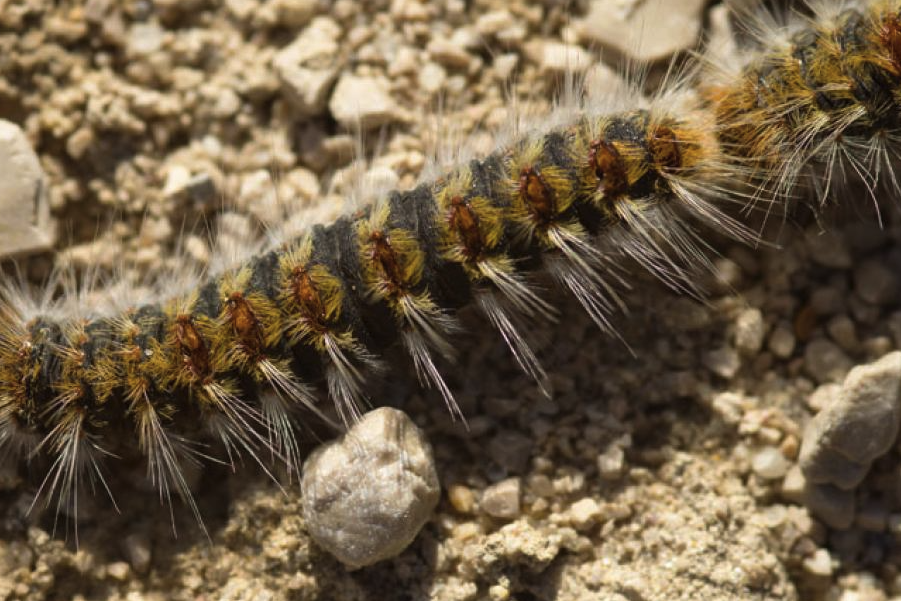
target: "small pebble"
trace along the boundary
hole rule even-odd
[[[839,346],[832,342],[823,338],[817,338],[806,345],[804,352],[804,369],[817,383],[840,381],[853,365],[852,361]]]
[[[753,457],[752,462],[752,468],[755,473],[762,478],[768,480],[773,480],[782,478],[787,472],[791,464],[783,455],[781,451],[775,447],[764,447],[757,452]]]
[[[520,505],[521,483],[520,478],[509,478],[489,487],[484,490],[480,501],[480,507],[487,514],[493,517],[503,519],[516,519],[520,514]]]
[[[832,574],[832,564],[829,552],[825,549],[818,549],[813,555],[805,559],[802,564],[804,569],[808,574],[819,577],[830,577]]]
[[[845,351],[851,353],[855,352],[860,347],[860,342],[858,339],[854,323],[847,315],[841,314],[832,317],[827,324],[826,329],[830,337]]]
[[[342,31],[331,19],[317,18],[290,44],[276,54],[272,63],[281,83],[283,93],[299,115],[314,115],[322,113],[326,107],[331,90],[340,70],[340,64],[336,59],[339,49],[337,39]]]
[[[735,345],[737,349],[744,354],[752,356],[757,354],[761,350],[765,334],[765,326],[762,313],[759,309],[753,308],[741,312],[735,322]]]
[[[566,73],[580,72],[589,67],[592,61],[589,53],[582,47],[552,42],[543,43],[540,66],[541,71],[547,75],[560,75]]]
[[[791,328],[783,324],[781,324],[774,329],[769,338],[768,344],[768,348],[777,358],[786,359],[790,357],[795,349],[796,341],[794,334]]]
[[[146,536],[140,533],[135,533],[125,537],[122,541],[124,548],[124,552],[133,570],[139,574],[144,574],[149,570],[151,559],[151,551],[150,542]]]
[[[466,514],[472,513],[475,503],[475,496],[473,492],[469,487],[461,485],[453,485],[448,488],[447,494],[449,501],[456,511]]]
[[[350,130],[360,127],[365,130],[380,127],[397,119],[399,107],[388,92],[389,86],[388,82],[382,78],[357,76],[350,73],[343,73],[333,91],[329,103],[329,109],[332,115],[341,125]]]
[[[784,478],[780,490],[781,494],[785,499],[795,503],[802,503],[803,501],[806,484],[806,480],[801,469],[796,463],[790,466]]]
[[[613,445],[606,451],[598,456],[597,461],[598,470],[601,477],[606,480],[615,480],[621,477],[625,470],[625,452],[619,445]]]
[[[598,503],[592,498],[587,497],[577,501],[570,506],[569,511],[570,521],[577,530],[584,530],[594,525],[595,521],[601,513],[601,509]]]
[[[719,349],[705,353],[703,359],[704,365],[713,373],[720,377],[728,380],[734,377],[741,366],[741,362],[738,353],[733,349],[728,347],[724,347]]]
[[[806,404],[813,412],[819,412],[830,405],[837,400],[841,390],[841,384],[835,383],[828,383],[817,387],[809,396]]]
[[[869,259],[857,266],[853,272],[854,288],[858,296],[866,302],[878,306],[897,301],[899,293],[899,280],[894,271],[888,268],[883,260],[875,259]]]
[[[308,531],[317,543],[351,568],[366,566],[397,555],[408,546],[431,516],[440,496],[440,490],[431,448],[421,432],[404,412],[383,406],[368,413],[345,434],[337,440],[322,445],[313,452],[304,465],[301,485],[303,493],[302,508]]]
[[[661,60],[680,50],[687,49],[695,44],[700,33],[702,12],[707,3],[703,0],[655,0],[647,2],[640,0],[591,0],[586,18],[575,21],[575,25],[582,37],[604,46],[610,47],[642,63]]]

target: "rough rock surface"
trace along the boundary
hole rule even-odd
[[[423,434],[403,411],[384,407],[367,413],[341,437],[316,449],[305,462],[301,484],[303,513],[307,529],[314,540],[348,566],[358,568],[395,556],[405,549],[431,516],[440,496],[440,488],[431,448]]]

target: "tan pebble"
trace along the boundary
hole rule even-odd
[[[614,48],[621,53],[640,61],[654,61],[663,59],[678,51],[692,47],[696,42],[700,32],[702,11],[706,4],[706,0],[592,0],[585,18],[577,20],[574,25],[582,37],[605,46]]]
[[[832,575],[832,559],[827,549],[818,549],[812,556],[805,559],[802,563],[804,570],[809,574],[815,576],[828,577]]]
[[[601,477],[606,480],[615,480],[621,477],[625,470],[625,452],[620,446],[612,446],[606,451],[598,456],[597,461],[598,470]]]
[[[489,598],[493,601],[509,601],[511,594],[509,589],[507,586],[498,584],[499,585],[494,585],[489,588]]]
[[[453,485],[449,487],[447,492],[449,501],[456,511],[461,513],[468,514],[473,511],[475,503],[475,496],[473,492],[469,487],[461,485]]]
[[[128,563],[124,562],[115,562],[107,566],[106,573],[112,578],[119,581],[124,581],[128,578],[130,571],[130,567]]]
[[[514,519],[520,515],[520,508],[521,482],[520,478],[509,478],[485,489],[480,500],[480,508],[490,516],[503,519]]]
[[[592,62],[591,55],[581,47],[553,42],[545,42],[542,48],[540,64],[541,71],[546,75],[558,75],[573,72],[581,72],[588,68]]]
[[[470,540],[482,534],[482,531],[478,524],[474,522],[464,522],[453,527],[452,532],[453,537],[458,540]]]
[[[751,466],[753,471],[760,477],[766,480],[773,480],[783,478],[791,465],[778,448],[767,446],[757,451],[753,456]]]
[[[509,26],[513,20],[513,17],[507,9],[496,10],[480,15],[476,21],[476,31],[483,36],[488,36],[496,34]]]
[[[569,513],[569,517],[572,524],[577,530],[584,530],[594,525],[596,520],[601,515],[601,509],[598,503],[592,498],[587,497],[577,501],[570,506]]]
[[[137,573],[142,574],[146,573],[149,568],[151,560],[151,553],[150,542],[144,534],[135,533],[125,537],[122,543],[124,547],[125,555],[128,559],[131,566]]]
[[[399,109],[395,101],[388,92],[390,85],[383,77],[363,77],[344,72],[333,90],[329,104],[329,108],[333,117],[346,128],[351,129],[358,127],[369,129],[380,127],[398,119]]]
[[[796,340],[792,330],[787,324],[781,324],[774,329],[769,338],[768,343],[768,348],[777,358],[786,359],[792,355],[796,344]]]
[[[323,112],[326,107],[331,90],[340,70],[338,38],[341,34],[341,28],[331,19],[321,17],[315,19],[294,41],[276,54],[273,61],[273,66],[279,77],[283,93],[300,115],[315,115]]]
[[[735,322],[735,345],[737,350],[747,355],[754,356],[761,350],[765,334],[765,326],[762,313],[759,309],[753,308],[741,312]]]

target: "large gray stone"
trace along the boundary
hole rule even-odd
[[[302,509],[308,531],[315,541],[342,562],[353,568],[363,567],[397,555],[409,545],[430,517],[440,497],[440,488],[430,445],[421,432],[404,412],[390,408],[381,408],[368,413],[340,439],[323,445],[313,452],[304,466],[302,480]]]
[[[895,351],[870,364],[856,367],[849,372],[835,401],[817,414],[805,430],[800,453],[800,465],[808,481],[817,484],[830,484],[848,491],[857,486],[866,474],[873,460],[887,452],[897,439],[901,414],[901,352]]]

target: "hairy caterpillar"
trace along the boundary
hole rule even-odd
[[[553,305],[527,274],[545,267],[605,331],[614,329],[610,315],[621,303],[615,291],[627,281],[617,266],[626,255],[678,290],[695,291],[692,268],[704,265],[703,240],[694,222],[750,240],[754,234],[719,208],[723,204],[748,202],[743,182],[761,199],[773,191],[781,201],[808,184],[827,197],[833,176],[848,168],[861,174],[870,187],[884,180],[897,187],[889,162],[895,151],[901,29],[897,2],[868,2],[856,8],[821,12],[814,23],[795,28],[781,42],[773,40],[754,62],[694,91],[675,84],[645,107],[632,97],[624,107],[584,105],[579,118],[553,120],[484,158],[461,165],[411,191],[387,194],[360,212],[277,245],[170,298],[142,306],[119,305],[105,314],[86,313],[83,306],[31,302],[10,285],[0,320],[0,441],[17,457],[44,457],[51,465],[41,488],[74,511],[80,481],[89,476],[103,481],[101,463],[109,452],[100,433],[111,423],[135,431],[151,477],[167,498],[173,490],[194,507],[179,465],[197,456],[188,442],[202,429],[220,442],[231,462],[240,453],[260,463],[276,454],[294,471],[299,461],[291,408],[298,405],[316,410],[307,385],[322,373],[342,418],[350,421],[358,413],[368,372],[382,368],[377,356],[387,347],[400,341],[424,384],[437,389],[453,412],[456,404],[435,360],[454,355],[449,341],[457,329],[453,311],[473,302],[502,336],[521,365],[541,386],[546,377],[523,333],[522,323],[553,317]]]

